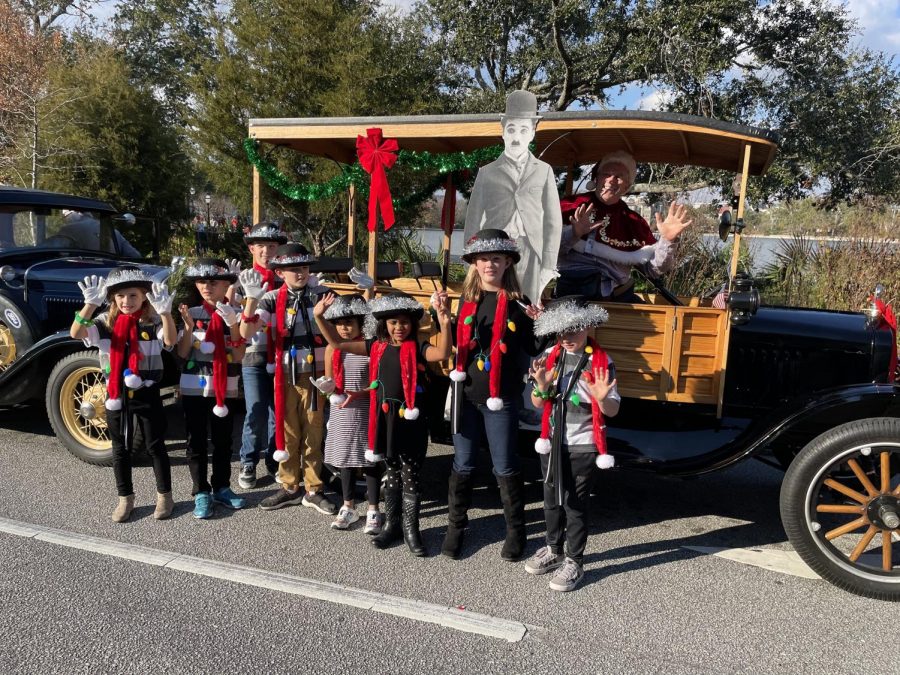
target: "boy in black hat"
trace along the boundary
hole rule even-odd
[[[324,496],[321,472],[323,461],[324,399],[312,382],[322,373],[325,343],[311,314],[318,295],[328,292],[325,286],[309,286],[310,268],[317,260],[300,243],[288,243],[278,247],[267,265],[285,284],[278,290],[265,292],[261,275],[255,269],[242,273],[241,281],[246,299],[240,334],[247,338],[271,325],[273,338],[267,345],[275,365],[274,397],[276,449],[273,458],[280,463],[278,476],[282,485],[281,490],[260,502],[261,509],[269,510],[300,504],[313,508],[326,515],[334,515],[338,509]],[[305,491],[300,490],[301,472]]]

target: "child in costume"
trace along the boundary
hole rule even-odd
[[[563,592],[575,589],[583,579],[582,559],[587,540],[590,490],[597,470],[611,468],[615,463],[606,446],[605,418],[616,415],[620,405],[613,361],[588,333],[608,319],[607,311],[598,305],[586,304],[581,296],[568,296],[549,303],[535,322],[536,335],[557,335],[557,344],[532,364],[531,375],[535,384],[531,402],[543,412],[540,437],[534,446],[540,455],[544,479],[544,508],[547,528],[546,545],[526,562],[525,569],[531,574],[539,575],[555,571],[549,583],[550,589]]]
[[[380,533],[382,517],[378,509],[380,482],[380,470],[376,463],[370,460],[371,452],[366,452],[370,400],[367,357],[328,346],[325,352],[325,375],[315,383],[323,394],[330,396],[330,411],[325,440],[325,464],[339,470],[344,502],[331,526],[334,530],[345,530],[359,519],[354,502],[354,473],[361,468],[366,479],[368,507],[364,532],[373,535]],[[340,340],[363,341],[364,323],[374,322],[364,298],[359,293],[337,297],[322,317],[333,324]],[[370,325],[367,333],[374,334],[374,325]]]
[[[140,425],[146,448],[152,457],[157,496],[154,518],[165,519],[171,515],[173,508],[170,462],[164,442],[166,423],[158,385],[163,373],[162,349],[170,350],[176,342],[176,329],[171,313],[172,299],[165,284],[152,282],[138,267],[120,267],[112,270],[107,278],[91,276],[78,283],[86,303],[76,315],[70,330],[71,337],[83,340],[86,346],[98,348],[101,368],[107,381],[106,417],[113,449],[113,468],[119,499],[111,518],[115,522],[128,521],[134,506],[131,446],[134,422]],[[92,315],[107,300],[111,309],[91,320]]]
[[[419,321],[425,312],[423,306],[413,298],[403,293],[395,293],[372,300],[369,304],[373,317],[377,320],[376,337],[363,342],[342,340],[335,327],[324,319],[324,314],[335,301],[335,295],[326,295],[315,307],[316,320],[329,345],[350,354],[369,355],[370,404],[366,458],[372,461],[386,461],[387,470],[384,487],[385,523],[380,534],[371,540],[377,548],[385,548],[401,538],[401,487],[402,491],[402,536],[413,555],[422,556],[427,554],[419,532],[419,473],[426,453],[428,434],[427,423],[416,404],[417,396],[423,392],[426,378],[425,362],[435,362],[449,358],[452,341],[447,293],[435,293],[431,299],[440,325],[439,345],[435,346],[418,339]]]
[[[192,491],[195,501],[194,518],[205,519],[211,516],[214,503],[233,509],[243,508],[246,502],[230,490],[233,414],[225,400],[238,397],[238,380],[244,348],[238,327],[238,311],[226,302],[226,293],[236,277],[223,260],[214,258],[199,258],[185,269],[184,280],[195,285],[203,302],[197,306],[180,305],[179,309],[184,325],[178,340],[177,354],[184,362],[180,382],[181,399],[185,416],[188,441],[187,459],[193,484]],[[208,430],[213,444],[212,475],[208,481],[207,440]]]
[[[268,341],[271,335],[271,326],[267,330],[257,331],[247,338],[241,371],[246,411],[242,433],[240,453],[241,468],[238,481],[241,488],[250,489],[256,487],[256,466],[262,456],[271,474],[277,473],[278,465],[272,457],[275,451],[274,374],[274,363],[269,360],[271,352],[268,348]],[[255,225],[244,238],[253,261],[252,268],[262,276],[264,291],[275,291],[281,284],[281,280],[266,266],[278,246],[287,243],[287,237],[276,224],[260,223]]]
[[[241,283],[246,299],[241,328],[242,335],[247,339],[271,326],[273,338],[267,343],[271,361],[276,364],[274,388],[276,449],[273,458],[280,463],[278,474],[282,488],[259,503],[262,510],[273,510],[300,503],[327,515],[334,515],[338,509],[324,494],[321,472],[323,463],[322,446],[324,427],[324,399],[313,384],[322,371],[325,343],[312,317],[312,310],[318,296],[328,291],[325,286],[310,285],[310,267],[316,260],[302,244],[288,243],[278,247],[267,265],[284,283],[278,291],[264,291],[262,275],[254,269],[241,272]],[[301,472],[305,491],[300,489]]]
[[[543,342],[534,339],[532,318],[537,311],[522,294],[514,265],[520,259],[516,243],[503,229],[483,229],[466,243],[462,258],[470,265],[463,288],[457,322],[457,351],[455,367],[451,372],[451,426],[455,451],[448,492],[448,527],[442,549],[443,555],[456,559],[460,552],[470,504],[477,456],[486,438],[500,491],[506,524],[506,536],[501,552],[502,559],[513,561],[522,558],[526,541],[523,488],[518,455],[518,416],[526,367],[518,358],[523,352],[533,357],[540,353]]]

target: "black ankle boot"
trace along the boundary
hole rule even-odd
[[[509,476],[496,476],[499,485],[506,523],[506,537],[501,552],[501,558],[508,561],[518,561],[524,553],[527,538],[525,527],[523,485],[521,474],[514,474]]]
[[[448,526],[441,552],[445,556],[454,559],[458,558],[462,545],[464,532],[468,522],[467,511],[470,506],[473,482],[471,474],[460,474],[455,471],[451,471],[448,492]]]
[[[419,526],[419,514],[420,504],[418,494],[403,493],[403,514],[402,523],[403,537],[405,542],[414,556],[421,557],[426,555],[426,550],[421,538]]]
[[[402,536],[401,523],[401,498],[399,489],[384,489],[385,516],[385,521],[381,533],[372,538],[372,543],[376,548],[383,549],[399,541]]]

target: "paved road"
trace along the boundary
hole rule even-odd
[[[411,558],[403,546],[384,552],[374,551],[361,531],[332,532],[326,518],[307,508],[221,512],[205,523],[193,519],[177,408],[171,409],[176,512],[171,521],[152,520],[153,473],[147,464],[134,471],[139,504],[132,522],[116,526],[108,517],[115,500],[111,470],[88,466],[68,454],[52,437],[41,407],[0,411],[0,518],[181,554],[477,612],[527,625],[525,637],[516,643],[437,625],[118,558],[0,532],[0,673],[193,672],[516,672],[779,672],[880,673],[900,671],[884,641],[896,619],[896,606],[850,595],[827,584],[693,552],[685,547],[790,549],[778,521],[777,502],[780,474],[756,462],[691,482],[620,473],[606,474],[594,502],[596,517],[586,553],[587,584],[575,593],[556,595],[518,566],[498,559],[503,530],[497,489],[486,470],[476,494],[464,559],[454,562],[436,555],[446,525],[445,480],[449,469],[450,449],[434,445],[427,464],[423,533],[432,555],[424,560]],[[543,528],[539,484],[528,487],[529,550],[539,547]],[[247,493],[254,506],[274,488],[269,484]]]

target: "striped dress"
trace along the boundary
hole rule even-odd
[[[193,334],[193,340],[191,352],[184,361],[180,382],[180,391],[183,396],[199,396],[215,398],[215,393],[213,387],[213,353],[206,354],[201,351],[200,344],[205,338],[206,330],[210,317],[203,306],[190,307],[189,313],[195,324]],[[230,346],[225,348],[228,356],[226,398],[235,398],[239,396],[238,382],[241,371],[241,363],[232,359]],[[184,328],[179,331],[178,339],[180,341]],[[226,326],[226,341],[228,338],[228,330]]]
[[[369,397],[362,397],[355,400],[344,409],[331,405],[325,443],[325,463],[336,468],[364,467],[373,465],[364,458],[367,441],[369,410]],[[369,384],[368,377],[369,360],[367,356],[344,353],[344,391],[358,391],[366,388]]]

